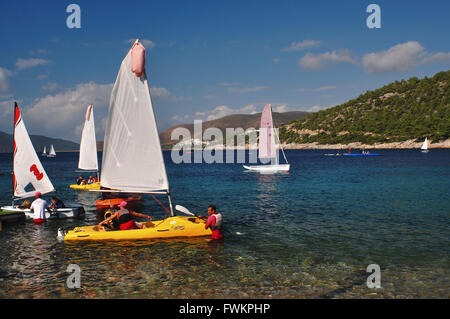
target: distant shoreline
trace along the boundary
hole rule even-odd
[[[318,144],[317,142],[311,143],[307,143],[301,144],[295,143],[281,144],[284,150],[332,150],[347,150],[348,148],[357,149],[420,149],[423,143],[424,142],[416,142],[413,140],[407,140],[407,141],[387,143],[375,144],[363,144],[360,142],[354,142],[346,144]],[[450,149],[450,139],[433,144],[429,143],[428,149]],[[240,150],[257,149],[257,146],[249,147],[249,144],[244,147],[229,147],[221,145],[217,145],[215,149],[220,149],[226,150],[229,149]],[[195,150],[195,148],[184,148],[184,150]],[[171,148],[162,148],[167,151],[172,149]],[[204,148],[206,150],[214,149],[212,146],[211,148]]]
[[[371,144],[363,144],[359,142],[354,142],[346,144],[318,144],[317,142],[300,144],[294,143],[282,144],[283,150],[347,150],[348,148],[357,149],[420,149],[423,142],[416,142],[413,140],[407,140],[407,141],[387,143],[377,144],[369,145]],[[429,143],[428,149],[450,149],[450,139],[433,144]],[[228,150],[228,149],[239,150],[246,149],[244,150],[254,149],[258,147],[246,145],[245,148],[241,147],[228,147],[221,145],[214,148],[205,148],[205,150],[217,149]],[[56,153],[79,153],[79,150],[57,150]],[[173,149],[162,146],[162,151],[170,151]],[[187,147],[182,150],[200,150],[193,148],[187,148]],[[12,152],[0,152],[2,154],[7,154]],[[97,152],[101,152],[104,150],[100,150]]]

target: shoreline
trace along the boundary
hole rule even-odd
[[[364,144],[360,142],[354,142],[346,144],[318,144],[318,142],[301,144],[295,143],[282,144],[283,150],[332,150],[348,150],[348,148],[357,149],[420,149],[423,143],[424,142],[416,142],[413,140],[406,140],[408,141],[374,144]],[[203,150],[210,150],[214,149],[219,150],[254,150],[259,149],[257,145],[234,146],[230,147],[221,144],[216,146],[206,147]],[[450,149],[450,139],[433,144],[429,143],[428,149]],[[199,148],[185,147],[179,150],[200,150]],[[163,147],[163,151],[171,151],[172,148]]]

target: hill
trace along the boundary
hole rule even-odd
[[[291,143],[302,144],[310,143],[327,144],[348,144],[354,142],[366,144],[401,142],[411,140],[418,142],[423,141],[425,137],[434,142],[444,141],[450,138],[450,71],[436,73],[432,78],[425,77],[421,79],[414,77],[407,80],[396,81],[373,91],[369,91],[343,104],[324,110],[310,114],[304,118],[296,120],[280,129],[280,140],[287,144]]]
[[[225,136],[226,128],[242,128],[245,130],[249,128],[259,128],[260,124],[261,113],[257,113],[255,114],[238,114],[226,116],[218,119],[202,122],[202,129],[203,131],[209,128],[215,127],[221,130],[223,135]],[[274,125],[277,127],[287,124],[292,121],[303,117],[310,113],[299,111],[293,111],[291,112],[282,112],[284,113],[273,112]],[[191,132],[191,136],[194,137],[194,124],[181,124],[170,128],[160,133],[160,140],[163,148],[167,148],[180,141],[171,141],[171,134],[174,129],[181,127],[186,128]]]
[[[70,141],[59,139],[51,138],[39,135],[30,135],[30,138],[37,153],[40,154],[43,150],[44,146],[46,146],[48,151],[51,144],[53,144],[56,152],[61,151],[79,151],[79,144]],[[0,131],[0,153],[5,153],[12,152],[13,144],[13,140],[12,135],[4,132]]]

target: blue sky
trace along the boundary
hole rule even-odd
[[[130,47],[129,39],[140,38],[147,50],[146,67],[157,121],[160,130],[182,123],[192,123],[194,119],[208,120],[230,114],[260,112],[265,103],[271,103],[276,111],[304,110],[315,111],[343,103],[368,90],[375,89],[393,81],[416,76],[431,76],[450,67],[449,20],[450,5],[448,1],[154,1],[20,1],[0,3],[0,130],[11,133],[12,101],[19,101],[29,133],[64,138],[79,142],[85,108],[93,102],[98,141],[102,139],[110,92],[121,61]],[[73,2],[81,7],[81,29],[68,29],[66,7]],[[381,29],[368,29],[366,7],[373,2],[381,7]]]

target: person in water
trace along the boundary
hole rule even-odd
[[[51,200],[51,205],[50,203],[49,208],[53,209],[64,208],[66,207],[62,200],[61,200],[56,197],[52,197]]]
[[[211,228],[212,232],[211,240],[215,240],[222,239],[223,237],[223,233],[221,229],[222,221],[222,214],[216,212],[216,206],[214,205],[209,205],[208,210],[208,214],[209,216],[207,221],[205,225],[205,229]]]
[[[110,221],[113,221],[117,225],[120,230],[125,230],[138,229],[147,228],[147,226],[138,222],[134,221],[133,216],[137,217],[146,218],[150,221],[153,219],[150,216],[135,212],[131,210],[126,210],[127,202],[123,200],[118,206],[120,210],[117,211],[108,218],[99,223],[99,228],[103,231],[107,231],[103,225],[109,224]]]
[[[37,224],[41,224],[45,222],[46,221],[45,210],[46,209],[50,212],[51,212],[49,208],[48,209],[49,203],[41,198],[42,194],[40,192],[36,192],[35,194],[35,198],[36,198],[31,205],[30,210],[33,214],[34,223]]]

